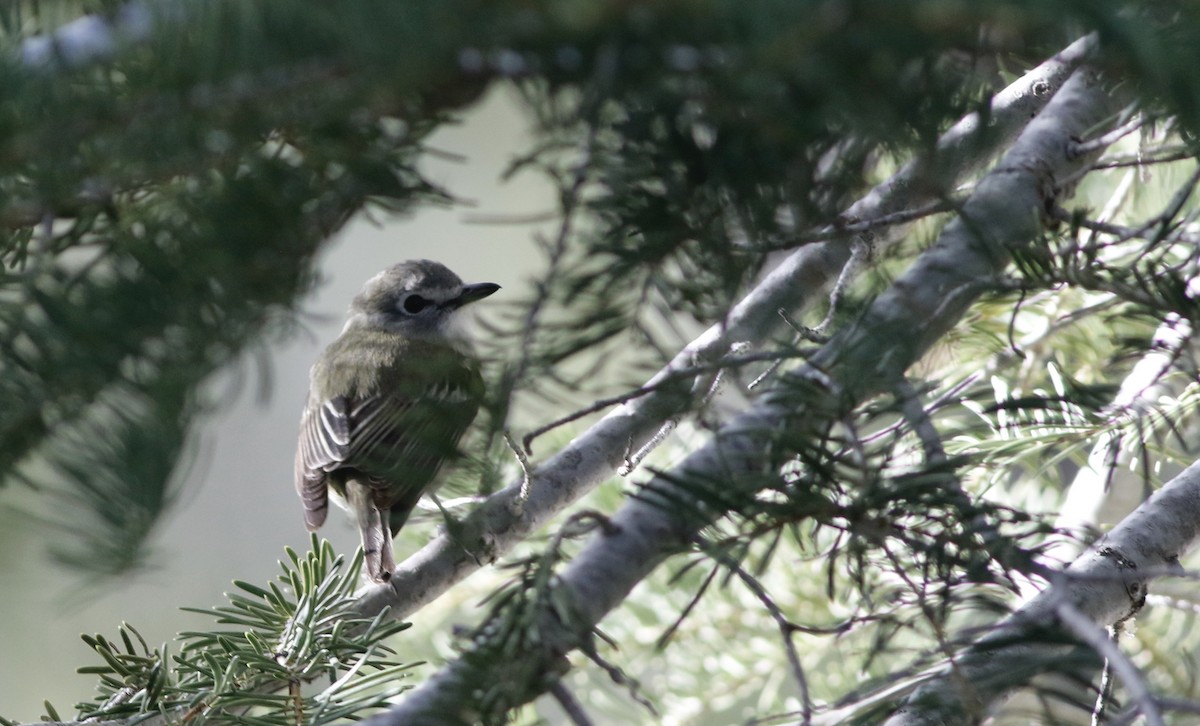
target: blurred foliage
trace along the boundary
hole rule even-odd
[[[417,171],[430,132],[460,115],[491,86],[508,84],[536,124],[535,147],[514,152],[512,171],[545,173],[559,189],[556,230],[541,241],[547,264],[513,314],[493,330],[494,351],[508,351],[493,383],[493,433],[502,431],[511,396],[530,394],[556,402],[597,391],[618,351],[621,382],[639,382],[697,328],[717,322],[778,251],[794,249],[899,164],[932,148],[938,135],[1011,79],[1084,32],[1099,30],[1104,46],[1096,65],[1123,85],[1146,124],[1113,148],[1049,216],[1056,224],[910,375],[912,391],[870,400],[824,425],[770,433],[789,454],[749,498],[731,498],[720,480],[695,481],[671,506],[732,512],[605,628],[622,650],[610,657],[601,638],[589,654],[622,689],[593,688],[587,670],[566,676],[600,713],[620,713],[641,698],[668,712],[723,722],[842,705],[862,720],[876,713],[870,689],[906,679],[954,651],[1009,606],[1035,555],[1056,541],[1048,514],[1097,441],[1112,442],[1112,468],[1135,469],[1146,489],[1157,484],[1167,463],[1188,461],[1196,404],[1195,363],[1185,347],[1170,348],[1173,367],[1158,377],[1173,390],[1142,407],[1113,405],[1118,384],[1137,359],[1162,346],[1154,331],[1166,316],[1196,322],[1193,143],[1200,109],[1197,8],[1175,3],[889,0],[567,2],[483,0],[347,0],[334,4],[232,0],[147,4],[154,31],[95,63],[74,64],[61,47],[40,67],[21,61],[22,44],[85,11],[123,23],[120,3],[39,1],[0,6],[0,373],[0,483],[46,491],[48,517],[75,533],[57,554],[99,576],[139,565],[146,537],[172,502],[197,419],[211,404],[197,390],[216,371],[289,332],[321,245],[352,216],[370,208],[391,214],[456,201]],[[377,623],[366,642],[338,628],[357,567],[341,572],[324,546],[285,574],[297,599],[250,585],[220,615],[256,634],[190,634],[174,659],[123,629],[120,643],[93,637],[104,693],[85,714],[115,718],[156,709],[285,709],[299,699],[255,690],[267,683],[306,682],[385,651],[372,640],[396,629]],[[524,557],[484,627],[506,627],[500,646],[543,636],[540,612],[569,627],[571,610],[553,596],[553,570],[569,555],[578,517],[548,546]],[[852,319],[927,245],[943,214],[878,259],[832,312],[835,326]],[[648,463],[666,466],[741,403],[720,398],[681,423],[682,434]],[[1195,615],[1179,611],[1143,639],[1136,657],[1160,665],[1167,634],[1185,630]],[[1151,671],[1164,692],[1192,697],[1190,654]],[[779,335],[768,352],[782,359],[804,358],[815,338],[796,327]],[[302,712],[343,718],[385,696],[321,703],[306,695]],[[273,644],[286,624],[328,628],[278,660]],[[500,713],[522,701],[495,683],[484,699]],[[808,707],[784,655],[789,638],[804,669]],[[760,357],[729,374],[752,379],[768,368]],[[402,667],[383,662],[372,682],[390,679]],[[824,311],[800,311],[804,324]]]

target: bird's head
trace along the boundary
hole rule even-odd
[[[442,264],[428,260],[411,260],[396,264],[369,279],[352,302],[346,329],[362,326],[411,336],[439,338],[455,337],[452,326],[456,311],[463,306],[493,294],[501,287],[494,283],[464,284],[461,278]]]

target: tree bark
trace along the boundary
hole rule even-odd
[[[390,616],[401,619],[424,606],[480,567],[482,561],[493,561],[607,478],[623,463],[626,452],[640,449],[667,421],[687,410],[693,402],[688,378],[677,386],[656,390],[618,407],[561,451],[536,467],[527,499],[520,500],[525,483],[519,480],[488,499],[468,520],[463,532],[440,536],[398,566],[389,585],[373,587],[363,592],[360,611],[371,616],[388,607]],[[872,219],[931,203],[948,194],[1013,141],[1096,47],[1095,35],[1084,36],[995,95],[986,118],[976,112],[964,118],[944,134],[932,155],[915,160],[843,212],[844,221]],[[804,246],[791,253],[729,312],[727,318],[684,347],[665,368],[647,382],[646,387],[656,386],[699,364],[711,364],[727,354],[734,343],[762,344],[781,325],[780,308],[796,313],[822,299],[852,257],[850,235]],[[867,233],[864,242],[881,251],[902,239],[906,224]]]
[[[651,479],[640,496],[627,503],[562,572],[555,586],[556,603],[569,603],[569,623],[560,619],[563,607],[543,611],[536,637],[504,650],[504,658],[487,658],[490,649],[500,645],[481,635],[474,648],[436,674],[391,711],[370,719],[373,724],[467,723],[496,705],[483,703],[481,690],[502,687],[501,708],[512,708],[541,694],[564,666],[565,654],[576,648],[589,648],[591,629],[645,577],[667,558],[688,548],[697,532],[724,513],[677,505],[688,500],[687,481],[720,479],[731,494],[752,494],[764,476],[775,476],[780,461],[775,432],[803,438],[868,396],[890,389],[936,340],[955,325],[974,300],[996,280],[1015,250],[1031,245],[1043,228],[1043,213],[1062,191],[1059,185],[1091,161],[1074,151],[1077,141],[1102,124],[1117,109],[1117,101],[1090,70],[1077,70],[994,170],[983,179],[957,218],[946,227],[936,244],[873,303],[862,319],[834,337],[809,363],[785,375],[775,387],[671,471]]]

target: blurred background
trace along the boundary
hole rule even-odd
[[[152,644],[170,641],[177,631],[210,626],[211,620],[177,609],[182,606],[205,608],[221,605],[234,577],[263,585],[277,574],[285,545],[306,551],[309,542],[291,479],[298,418],[306,392],[309,367],[321,348],[337,336],[351,298],[371,275],[399,260],[422,257],[440,260],[466,280],[498,282],[505,289],[475,311],[477,315],[492,316],[540,264],[529,224],[472,221],[473,217],[528,216],[553,210],[552,188],[535,174],[520,174],[504,182],[500,178],[512,156],[528,146],[527,123],[504,89],[491,93],[457,126],[445,126],[429,143],[447,154],[425,155],[424,172],[467,205],[447,208],[424,207],[414,216],[353,220],[325,250],[320,262],[321,283],[305,306],[296,331],[271,344],[268,367],[251,358],[212,381],[211,390],[219,405],[199,436],[175,509],[158,525],[149,567],[118,580],[90,582],[78,571],[60,567],[47,554],[47,500],[15,485],[0,491],[0,715],[24,721],[38,720],[47,698],[66,716],[77,702],[93,696],[94,677],[75,674],[76,668],[99,660],[79,638],[81,633],[113,635],[125,619]],[[446,599],[446,607],[421,614],[414,623],[446,617],[456,604],[473,600],[499,576],[487,569]],[[349,557],[359,543],[347,516],[332,516],[320,533]],[[406,528],[397,546],[399,559],[436,533],[435,523]],[[407,643],[426,652],[401,653],[404,659],[433,658],[446,650],[449,633],[439,643]]]

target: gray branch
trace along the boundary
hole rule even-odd
[[[886,726],[916,726],[964,722],[1038,674],[1029,664],[1051,662],[1068,657],[1077,646],[1037,639],[1036,635],[1063,630],[1057,608],[1064,603],[1098,626],[1109,626],[1136,613],[1145,596],[1149,579],[1180,570],[1179,558],[1194,546],[1200,534],[1200,461],[1189,467],[1149,498],[1073,564],[1044,591],[994,629],[954,663],[953,676],[947,668],[915,691],[902,710],[889,719]]]
[[[1080,537],[1102,525],[1110,524],[1124,517],[1141,502],[1143,491],[1142,480],[1127,470],[1137,448],[1121,445],[1119,438],[1110,433],[1100,437],[1090,452],[1087,465],[1080,469],[1070,485],[1054,527]],[[1148,418],[1163,398],[1176,398],[1192,380],[1190,376],[1169,374],[1188,370],[1200,355],[1200,339],[1193,335],[1191,322],[1172,313],[1157,329],[1151,341],[1150,348],[1122,382],[1119,392],[1109,409],[1109,415],[1116,419]],[[1076,539],[1064,539],[1043,551],[1040,560],[1055,567],[1064,566],[1078,556],[1083,548]]]
[[[555,588],[556,607],[542,613],[536,637],[506,648],[503,659],[477,656],[498,645],[482,634],[473,649],[445,667],[392,710],[369,721],[374,724],[469,723],[481,713],[480,689],[503,687],[505,708],[536,698],[563,667],[568,651],[591,647],[591,629],[665,559],[687,549],[698,531],[724,513],[678,505],[691,499],[683,481],[725,481],[728,498],[752,496],[764,476],[775,476],[788,451],[783,435],[804,439],[868,396],[890,388],[927,349],[956,324],[971,304],[1002,272],[1014,250],[1029,246],[1041,230],[1043,213],[1061,191],[1056,184],[1083,169],[1090,159],[1073,153],[1075,141],[1102,124],[1117,108],[1116,101],[1089,71],[1076,71],[1042,113],[1030,123],[1000,164],[982,180],[957,219],[947,225],[938,241],[874,303],[858,322],[835,336],[807,365],[789,373],[753,406],[717,432],[707,445],[693,452],[676,468],[647,482],[640,497],[625,503],[602,534],[596,535],[560,575]],[[560,619],[568,602],[570,622]]]
[[[717,324],[693,341],[643,387],[654,390],[615,409],[556,455],[536,467],[526,498],[522,493],[524,478],[489,498],[452,538],[443,534],[399,565],[389,584],[369,588],[361,598],[361,612],[373,615],[388,606],[393,617],[401,618],[421,608],[488,561],[492,561],[614,473],[628,452],[640,450],[665,423],[688,409],[693,401],[690,378],[659,389],[660,384],[700,365],[714,363],[727,354],[735,343],[762,344],[780,326],[779,310],[800,311],[821,299],[851,258],[851,239],[840,238],[803,247],[790,254]],[[1067,47],[995,95],[987,115],[970,114],[945,133],[932,156],[915,159],[841,215],[846,221],[871,219],[930,203],[947,194],[1012,142],[1096,46],[1095,36],[1090,34]],[[880,249],[901,240],[905,230],[898,226],[870,235],[868,243]]]
[[[372,614],[390,606],[392,617],[403,617],[426,604],[479,567],[481,560],[493,560],[617,470],[627,452],[645,443],[665,422],[693,405],[689,380],[681,380],[678,386],[666,386],[618,408],[558,454],[535,469],[528,497],[521,496],[521,481],[494,496],[472,516],[454,540],[443,535],[401,565],[390,585],[368,589],[359,603],[361,610]],[[846,222],[873,219],[933,202],[946,196],[1009,144],[1096,46],[1091,36],[1076,42],[996,95],[987,114],[972,114],[947,132],[932,154],[911,163],[841,215]],[[762,343],[779,327],[779,309],[799,311],[821,299],[850,259],[852,243],[866,241],[878,248],[901,239],[905,228],[896,225],[879,233],[866,232],[804,247],[792,253],[718,324],[687,346],[648,385],[673,380],[679,372],[722,359],[737,342]],[[182,13],[177,6],[167,3],[131,3],[110,19],[90,16],[70,22],[51,34],[29,39],[20,48],[21,61],[31,67],[48,70],[110,60],[125,47],[151,38],[161,22],[177,22]]]
[[[1197,505],[1200,500],[1200,476],[1194,465],[1153,496],[1170,500],[1170,505],[1155,505],[1150,513],[1127,517],[1107,536],[1094,545],[1048,588],[1035,593],[1038,583],[1022,579],[1022,590],[1031,599],[1018,613],[972,647],[957,665],[952,679],[947,672],[926,675],[932,678],[911,696],[905,708],[888,722],[890,726],[913,726],[980,714],[1008,691],[1030,685],[1033,675],[1024,665],[1071,659],[1071,647],[1030,646],[1023,635],[1036,628],[1043,632],[1059,630],[1063,613],[1076,614],[1095,628],[1114,624],[1113,614],[1129,614],[1129,572],[1118,563],[1133,563],[1139,571],[1164,571],[1163,566],[1172,567],[1196,537]],[[1125,378],[1110,409],[1115,415],[1144,416],[1164,396],[1176,396],[1189,377],[1166,375],[1194,359],[1197,345],[1189,322],[1173,314],[1156,330],[1150,350]],[[1128,452],[1123,450],[1111,463],[1108,448],[1116,444],[1107,435],[1097,443],[1090,457],[1090,465],[1081,470],[1071,485],[1056,526],[1084,536],[1087,525],[1094,525],[1101,500],[1119,488],[1141,490],[1128,481],[1110,485],[1105,468],[1127,464]],[[1075,540],[1067,540],[1048,548],[1039,559],[1042,563],[1057,568],[1079,555]],[[1099,594],[1089,583],[1106,580],[1111,586]],[[1009,638],[1015,642],[1007,647],[992,649]],[[1063,624],[1078,632],[1079,622]],[[1145,551],[1154,555],[1147,559],[1137,558]],[[971,683],[969,694],[962,684]]]

